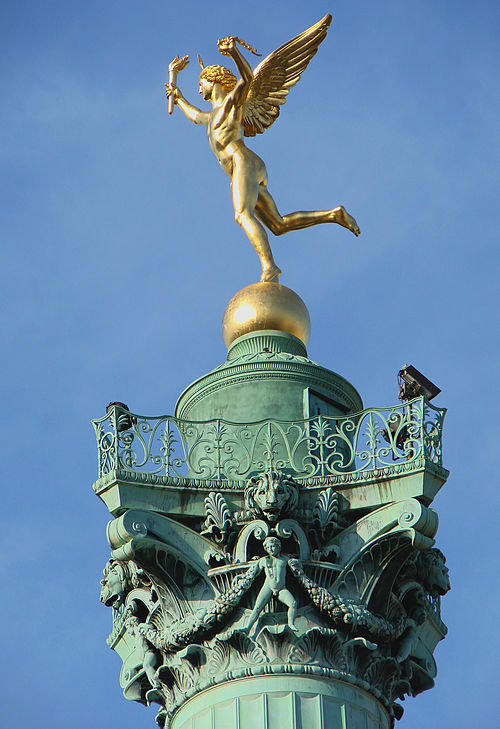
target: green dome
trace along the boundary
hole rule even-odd
[[[281,331],[265,330],[244,335],[235,340],[229,348],[226,362],[189,385],[179,398],[176,408],[176,417],[189,420],[204,420],[219,418],[235,422],[253,422],[270,418],[281,420],[300,420],[321,413],[326,415],[339,416],[361,410],[363,406],[361,397],[352,385],[339,375],[319,365],[308,358],[305,346],[299,338]]]

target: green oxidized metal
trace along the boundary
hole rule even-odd
[[[113,629],[107,642],[124,660],[120,680],[126,698],[158,706],[158,723],[176,728],[278,729],[306,725],[312,729],[390,728],[403,711],[397,700],[432,687],[436,673],[433,650],[446,631],[440,615],[440,600],[450,587],[443,554],[433,546],[438,522],[430,503],[448,475],[442,464],[441,437],[445,412],[420,397],[389,408],[364,408],[357,392],[345,379],[308,359],[304,344],[290,333],[262,330],[242,336],[231,344],[226,362],[188,387],[179,399],[174,416],[143,417],[118,404],[94,423],[98,442],[99,476],[93,487],[114,517],[107,529],[112,552],[102,580],[101,600],[113,609]]]
[[[343,415],[362,409],[362,402],[358,393],[345,379],[308,359],[305,347],[300,340],[290,334],[262,331],[241,336],[229,348],[227,362],[193,383],[180,397],[176,410],[177,417],[193,420],[205,420],[217,417],[236,422],[250,422],[270,418],[282,420],[300,420],[316,413],[310,411],[320,404],[324,415]]]

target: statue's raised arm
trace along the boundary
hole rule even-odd
[[[169,104],[169,114],[172,114],[174,105],[178,105],[184,113],[188,119],[197,124],[208,124],[210,118],[210,114],[199,109],[190,103],[185,99],[177,86],[177,79],[178,73],[188,65],[189,61],[187,55],[183,57],[176,56],[169,65],[169,82],[165,84],[166,90],[166,94]]]
[[[327,14],[323,19],[266,57],[253,72],[238,48],[238,44],[256,54],[256,50],[235,36],[230,36],[218,42],[218,49],[224,56],[231,56],[240,75],[239,81],[230,69],[220,65],[204,66],[199,56],[201,68],[199,91],[203,98],[212,104],[212,112],[203,112],[187,102],[174,83],[167,84],[167,96],[179,106],[190,120],[206,126],[210,146],[222,168],[231,179],[235,221],[242,227],[259,256],[262,266],[261,281],[278,281],[281,271],[275,263],[265,227],[276,235],[322,223],[336,222],[358,236],[360,231],[355,219],[341,206],[322,211],[296,212],[281,216],[268,189],[268,174],[263,160],[245,146],[244,137],[263,133],[277,118],[291,88],[296,84],[325,37],[332,18]]]
[[[222,55],[231,56],[233,59],[241,77],[231,92],[234,103],[241,107],[245,103],[254,79],[253,72],[250,66],[237,47],[237,42],[258,56],[257,51],[240,39],[233,36],[231,36],[218,41],[217,45],[219,51]],[[200,62],[203,67],[200,58]]]

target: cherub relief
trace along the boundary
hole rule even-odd
[[[157,676],[157,669],[161,662],[161,656],[152,644],[147,640],[147,636],[150,626],[147,624],[141,624],[139,620],[129,612],[125,624],[128,631],[134,638],[135,649],[137,657],[141,662],[146,675],[150,683],[153,688],[158,688],[162,685]]]
[[[260,572],[265,571],[265,581],[258,595],[247,625],[246,631],[250,631],[258,619],[260,614],[267,603],[275,596],[289,609],[287,619],[289,628],[295,632],[298,631],[294,624],[297,601],[286,587],[286,575],[289,559],[281,555],[281,541],[275,537],[268,537],[262,542],[267,555],[258,559],[258,568]]]

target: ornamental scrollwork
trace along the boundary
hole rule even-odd
[[[207,483],[216,480],[248,480],[257,470],[275,469],[292,474],[301,479],[358,474],[363,477],[374,471],[398,465],[417,469],[422,458],[428,464],[442,465],[442,433],[445,410],[436,408],[422,398],[415,399],[391,408],[369,409],[343,417],[320,415],[304,420],[287,421],[269,420],[245,424],[216,419],[202,423],[180,419],[169,415],[153,418],[131,413],[122,403],[111,403],[106,416],[93,421],[98,447],[99,479],[120,469],[135,477],[142,475],[178,478],[187,477]]]

